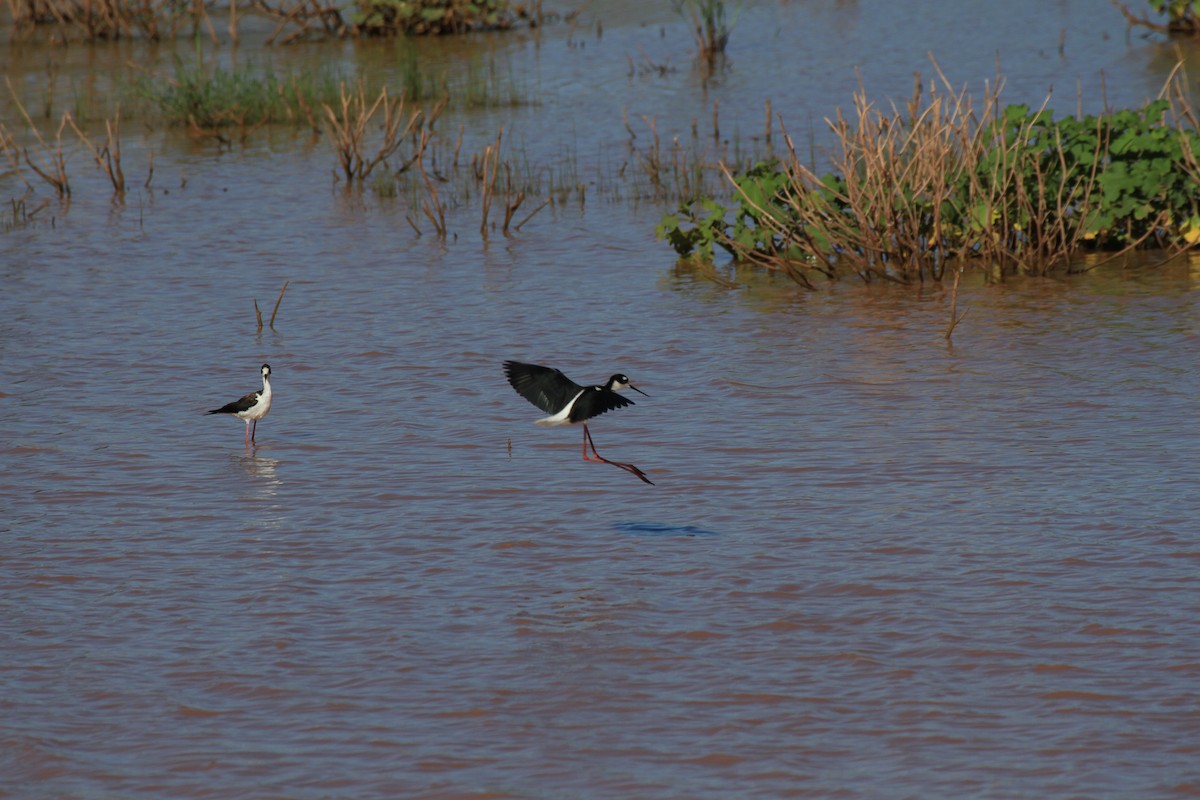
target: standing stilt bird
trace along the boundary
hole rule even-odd
[[[246,446],[254,441],[257,421],[266,416],[270,409],[272,401],[272,391],[269,379],[271,368],[268,364],[263,364],[261,368],[263,387],[260,391],[252,392],[235,401],[229,403],[219,408],[206,412],[210,414],[231,414],[246,422]]]
[[[629,378],[623,374],[613,374],[604,385],[581,386],[569,379],[559,369],[506,360],[504,370],[510,384],[522,397],[550,415],[534,422],[545,427],[582,423],[584,436],[582,453],[585,460],[608,463],[630,472],[645,482],[654,485],[640,469],[631,464],[611,461],[598,455],[587,427],[587,420],[611,410],[634,404],[632,400],[618,394],[616,390],[628,388],[647,396],[645,392],[632,385]],[[593,456],[587,455],[589,445]]]

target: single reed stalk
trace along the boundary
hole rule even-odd
[[[261,332],[263,327],[262,314],[259,308],[256,299],[254,301],[254,308],[256,317],[257,329],[256,327],[257,332]]]
[[[505,213],[502,229],[502,234],[509,237],[509,230],[512,218],[523,202],[526,196],[523,191],[517,191],[515,197],[513,193],[510,164],[505,163],[506,181],[506,187],[505,192],[506,196]]]
[[[652,143],[642,155],[644,167],[651,182],[657,191],[661,194],[663,166],[661,156],[661,145],[656,125],[656,117],[642,115],[643,120],[647,123],[652,135]]]
[[[481,162],[482,174],[477,170],[477,178],[481,183],[481,225],[480,230],[482,238],[487,239],[487,227],[491,204],[495,192],[499,163],[499,157],[503,133],[503,127],[501,127],[494,144],[486,147],[482,156]],[[506,230],[508,221],[506,218],[505,225]]]
[[[962,315],[957,315],[957,296],[960,279],[964,268],[960,266],[955,271],[951,295],[950,321],[943,337],[948,341],[951,340],[953,332],[958,323],[965,317],[968,312],[964,311]]]
[[[523,218],[521,222],[514,226],[514,230],[518,231],[541,210],[551,203],[551,199],[547,198],[527,215]]]
[[[269,323],[269,327],[274,331],[274,322],[282,300],[287,287],[290,282],[289,280],[285,280],[285,282],[281,289],[279,296],[273,310]]]
[[[420,131],[416,163],[424,182],[433,206],[422,202],[422,210],[434,226],[439,238],[445,239],[447,234],[445,219],[445,209],[440,201],[436,187],[425,168],[424,163],[424,155],[430,140],[434,134],[430,129],[424,129]]]

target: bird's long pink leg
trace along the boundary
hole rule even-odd
[[[612,461],[600,456],[596,450],[586,424],[584,424],[584,434],[585,438],[584,459],[591,461],[595,461],[609,464],[617,467],[629,472],[648,484],[654,485],[639,468],[632,464]],[[586,447],[590,443],[595,459],[588,457]]]
[[[591,436],[586,424],[584,422],[584,437],[583,458],[590,461],[607,462],[607,460],[599,456],[596,450]],[[595,457],[590,457],[587,453],[587,448],[590,444],[592,452]]]
[[[248,420],[246,425],[245,442],[245,446],[248,447],[250,443],[249,439],[250,431],[250,426]]]
[[[255,441],[256,428],[257,420],[253,421],[251,436],[251,442]]]

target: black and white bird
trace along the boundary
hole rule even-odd
[[[262,364],[261,373],[263,386],[261,390],[250,393],[219,408],[206,412],[210,414],[231,414],[246,422],[246,446],[254,441],[257,421],[265,417],[271,408],[272,400],[272,390],[269,379],[271,368],[268,364]]]
[[[584,435],[582,453],[585,460],[609,463],[631,472],[647,483],[653,483],[635,465],[611,461],[599,456],[587,426],[587,420],[612,410],[635,404],[616,390],[631,389],[646,396],[646,393],[634,386],[626,375],[620,373],[612,375],[605,384],[586,386],[578,385],[558,369],[514,361],[504,361],[504,372],[509,382],[518,394],[549,415],[534,422],[542,426],[555,426],[582,423]],[[587,455],[590,445],[592,456]]]

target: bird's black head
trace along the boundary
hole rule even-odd
[[[264,363],[261,368],[261,373],[263,377],[268,377],[271,373],[271,368],[269,364]]]
[[[612,390],[618,390],[628,388],[644,395],[649,396],[644,392],[631,384],[629,377],[623,374],[613,374],[610,378],[605,388]]]

